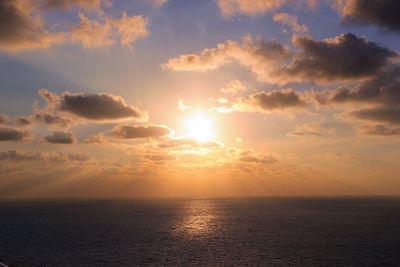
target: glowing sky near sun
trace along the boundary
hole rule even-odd
[[[133,198],[140,197],[211,197],[277,195],[354,195],[399,194],[400,182],[400,72],[399,57],[400,20],[398,14],[400,6],[398,0],[312,0],[291,1],[277,0],[168,0],[164,1],[146,0],[73,0],[2,0],[0,4],[0,99],[0,197],[12,198],[47,197]],[[370,8],[374,2],[379,8]]]

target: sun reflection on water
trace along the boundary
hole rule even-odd
[[[216,213],[215,203],[211,201],[207,200],[192,200],[183,207],[183,212],[184,216],[177,224],[176,228],[179,232],[192,237],[199,237],[207,235],[213,233],[216,229],[216,223],[218,216]]]

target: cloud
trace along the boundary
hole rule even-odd
[[[17,116],[19,117],[14,118],[13,121],[16,125],[21,126],[27,126],[32,124],[31,120],[28,118]]]
[[[234,94],[245,91],[247,90],[244,84],[239,80],[234,80],[227,83],[222,89],[221,87],[221,92],[225,93],[226,94]]]
[[[177,159],[173,156],[168,154],[147,154],[149,155],[145,155],[144,158],[152,161],[161,162],[174,160]]]
[[[87,144],[102,144],[108,142],[108,138],[102,133],[99,133],[101,134],[91,136],[85,139],[83,142]]]
[[[309,36],[293,36],[292,43],[299,48],[300,52],[290,53],[288,48],[280,44],[275,40],[264,41],[261,37],[256,44],[250,36],[246,37],[242,44],[231,40],[217,46],[218,48],[206,49],[196,54],[186,54],[169,60],[163,67],[176,71],[204,71],[213,70],[230,63],[236,61],[249,69],[258,76],[259,81],[282,85],[294,82],[311,82],[319,84],[339,82],[348,82],[370,78],[397,60],[399,56],[397,52],[380,46],[372,42],[367,41],[365,37],[360,38],[350,33],[319,41]],[[292,61],[288,62],[292,57]]]
[[[289,136],[322,136],[331,135],[336,133],[336,129],[333,127],[326,127],[317,122],[312,123],[300,124],[299,124],[295,126],[295,130],[292,132],[288,133]]]
[[[118,139],[129,139],[152,138],[157,138],[165,136],[171,134],[172,132],[170,129],[164,126],[156,125],[143,126],[129,125],[120,125],[111,130],[110,135],[115,138]]]
[[[354,110],[348,113],[347,116],[358,119],[364,120],[375,121],[383,123],[400,124],[400,107],[391,107],[379,106],[377,107],[367,108],[356,110]]]
[[[285,5],[290,4],[294,6],[304,5],[312,9],[314,9],[318,4],[318,0],[217,0],[220,9],[222,14],[225,18],[229,18],[236,15],[241,14],[254,17],[256,16],[275,11],[281,8]]]
[[[363,125],[358,127],[363,133],[368,135],[387,136],[400,135],[400,127],[388,127],[384,125],[379,125],[381,124],[377,125]]]
[[[77,6],[84,9],[89,10],[94,9],[98,9],[100,8],[101,0],[44,0],[42,4],[43,9],[54,8],[65,10],[69,10],[72,6]]]
[[[352,81],[371,77],[390,64],[392,60],[398,57],[397,52],[391,50],[380,46],[372,42],[367,41],[365,37],[360,38],[351,33],[349,33],[320,41],[316,40],[309,36],[295,36],[293,39],[293,44],[302,50],[294,56],[293,60],[290,64],[274,70],[271,76],[276,78],[277,82],[302,82],[329,83],[339,81]]]
[[[149,33],[146,27],[147,27],[149,20],[143,16],[134,16],[130,17],[124,12],[122,18],[118,19],[113,19],[111,22],[113,26],[120,36],[120,43],[123,45],[128,45],[134,42],[138,38],[147,36]]]
[[[287,59],[289,56],[288,48],[280,44],[275,40],[268,40],[266,41],[259,37],[256,44],[250,36],[244,38],[243,43],[241,44],[235,41],[229,40],[222,44],[218,44],[217,48],[206,49],[197,54],[191,54],[181,55],[178,57],[170,59],[166,64],[162,65],[164,68],[176,71],[203,71],[214,70],[235,60],[244,65],[250,68],[256,73],[270,66],[278,60]]]
[[[328,102],[335,103],[363,103],[380,104],[394,106],[400,106],[400,66],[394,66],[390,69],[379,73],[373,78],[362,83],[358,84],[351,88],[345,87],[342,86],[335,90],[329,92]]]
[[[38,113],[31,115],[35,122],[40,123],[41,123],[52,126],[67,127],[72,124],[73,124],[73,121],[71,119],[48,113],[42,113]]]
[[[59,108],[61,111],[68,112],[82,118],[98,121],[103,120],[114,120],[132,118],[138,120],[148,120],[148,114],[134,107],[128,105],[121,97],[106,93],[90,94],[85,94],[81,93],[77,94],[73,94],[68,92],[64,92],[59,101]]]
[[[253,111],[268,112],[276,110],[281,110],[291,108],[301,108],[306,106],[305,102],[300,95],[291,89],[283,89],[281,90],[276,90],[268,92],[262,91],[251,95],[247,98],[242,97],[238,98],[232,106],[233,110],[242,111]]]
[[[76,139],[72,132],[56,131],[51,134],[45,137],[44,140],[45,141],[48,143],[55,144],[72,144],[76,142]]]
[[[159,7],[163,5],[169,1],[170,0],[147,0],[153,3],[151,4],[155,5],[153,6]]]
[[[218,5],[221,10],[223,17],[229,17],[233,16],[237,14],[243,14],[251,16],[255,16],[269,12],[274,11],[286,4],[290,0],[218,0]]]
[[[57,31],[57,27],[61,22],[48,23],[42,19],[42,14],[53,8],[67,10],[72,6],[77,6],[86,10],[95,9],[100,10],[100,0],[45,0],[41,1],[21,0],[2,0],[0,3],[0,49],[11,51],[31,50],[50,47],[57,44],[76,43],[80,44],[85,48],[99,48],[113,45],[118,40],[121,45],[130,45],[138,39],[145,36],[149,33],[147,29],[148,22],[148,18],[141,16],[128,16],[124,12],[121,18],[105,16],[103,12],[98,12],[103,15],[91,20],[82,13],[79,14],[80,22],[76,25],[66,31]]]
[[[400,19],[398,14],[400,13],[400,8],[399,1],[395,0],[348,0],[345,4],[341,10],[343,23],[349,25],[376,25],[386,30],[400,31]]]
[[[11,51],[28,50],[48,47],[54,44],[59,44],[65,42],[66,38],[65,33],[60,32],[56,33],[52,33],[46,28],[46,24],[39,14],[32,15],[37,12],[37,7],[34,1],[26,0],[0,0],[0,49]]]
[[[43,160],[44,157],[42,153],[40,152],[22,152],[14,150],[9,150],[7,151],[1,151],[0,154],[0,160],[4,160],[21,161],[34,161]]]
[[[28,139],[31,137],[31,133],[27,131],[24,131],[17,129],[9,127],[0,127],[0,142],[3,141],[20,141]]]
[[[84,48],[97,48],[110,46],[115,44],[117,38],[122,45],[130,45],[139,38],[144,37],[149,33],[147,29],[148,19],[141,15],[128,17],[125,12],[121,18],[106,18],[103,23],[95,19],[90,20],[83,14],[79,13],[80,23],[72,28],[70,32],[70,38],[73,43],[81,43]]]
[[[25,117],[18,116],[13,119],[13,123],[18,126],[27,126],[35,124],[44,124],[50,126],[67,127],[73,124],[73,121],[69,118],[62,117],[58,115],[56,115],[42,111],[39,112]]]
[[[85,48],[97,48],[109,46],[115,44],[115,42],[111,35],[112,33],[112,29],[111,24],[107,23],[99,23],[96,19],[90,20],[83,14],[79,13],[80,23],[73,27],[70,32],[70,39],[72,43],[79,43]]]
[[[79,153],[71,153],[67,154],[61,152],[51,153],[40,151],[32,151],[26,152],[15,150],[8,150],[6,151],[0,151],[0,161],[4,160],[13,161],[33,161],[58,162],[85,162],[94,159],[86,155]]]
[[[170,148],[181,147],[185,147],[185,146],[198,148],[205,147],[203,148],[220,147],[224,145],[219,142],[214,140],[209,140],[205,142],[200,142],[197,140],[193,138],[183,137],[180,137],[176,138],[167,138],[162,141],[159,145],[160,148]]]
[[[400,124],[400,66],[394,65],[384,71],[380,72],[370,79],[355,85],[352,87],[341,86],[334,90],[326,90],[319,94],[317,93],[315,97],[319,103],[327,105],[332,104],[344,104],[349,103],[361,105],[362,107],[356,110],[352,110],[344,114],[346,116],[354,119],[367,120],[385,123]]]
[[[9,117],[4,115],[0,115],[0,125],[3,124],[7,124],[9,120]]]
[[[286,13],[278,13],[273,16],[273,20],[276,22],[278,22],[290,28],[289,29],[289,30],[295,33],[304,33],[308,32],[308,27],[305,25],[299,25],[298,22],[298,17],[294,15],[290,15]],[[286,29],[283,31],[285,32],[288,30]]]
[[[253,163],[270,164],[278,162],[278,160],[271,155],[261,156],[263,155],[257,155],[254,151],[248,150],[244,150],[246,151],[241,151],[239,154],[239,161],[245,162],[248,163]]]
[[[44,88],[42,88],[38,90],[38,94],[48,103],[51,104],[55,104],[58,100],[59,102],[60,97],[55,93],[51,92]]]

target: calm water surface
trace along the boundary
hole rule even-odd
[[[0,261],[10,265],[15,264],[23,266],[160,266],[171,265],[232,266],[239,265],[262,266],[378,266],[400,266],[400,198],[252,198],[247,199],[189,200],[103,201],[36,201],[16,202],[4,201],[0,202]]]

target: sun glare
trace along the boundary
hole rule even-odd
[[[186,136],[192,138],[193,138],[200,142],[204,142],[214,138],[213,123],[213,121],[209,118],[205,117],[202,113],[198,112],[194,116],[190,118],[185,121],[186,132]]]

